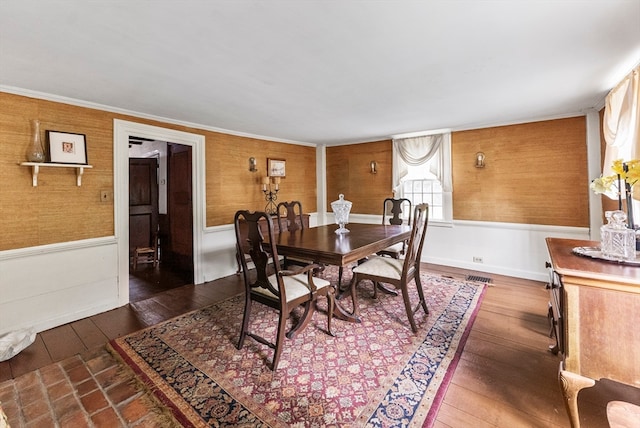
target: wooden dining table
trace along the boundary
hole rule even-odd
[[[404,225],[391,225],[351,223],[346,226],[350,233],[336,234],[338,226],[334,224],[325,225],[298,230],[291,232],[287,231],[277,234],[275,238],[278,252],[281,255],[310,260],[316,263],[324,265],[333,265],[342,268],[351,265],[392,245],[409,239],[412,227]],[[341,305],[337,305],[340,311],[339,318],[350,321],[359,322],[358,318],[346,311]]]
[[[333,224],[308,228],[291,232],[286,231],[277,234],[277,248],[280,255],[313,260],[319,263],[344,267],[397,243],[404,241],[410,237],[411,227],[404,225],[390,225],[351,223],[346,226],[350,233],[338,234],[334,233],[338,226]]]

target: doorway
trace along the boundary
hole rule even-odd
[[[117,240],[118,262],[118,289],[119,303],[123,305],[130,302],[129,278],[131,263],[129,247],[129,152],[128,145],[130,137],[138,137],[150,141],[170,142],[178,146],[186,146],[191,164],[186,166],[183,172],[191,178],[191,191],[185,205],[190,205],[191,214],[190,225],[192,243],[189,247],[191,251],[191,256],[179,253],[183,259],[189,259],[190,270],[188,283],[204,283],[201,258],[204,227],[204,136],[195,134],[115,119],[114,124],[114,192],[115,236]],[[161,274],[159,280],[171,282],[170,275]],[[158,220],[159,228],[163,227],[163,218],[159,212]],[[159,196],[159,203],[162,204],[162,196]],[[167,257],[167,250],[163,256]]]
[[[129,253],[131,258],[129,282],[129,301],[134,302],[146,299],[158,293],[184,285],[193,283],[193,223],[192,202],[193,196],[191,175],[192,163],[192,152],[191,147],[132,135],[129,139]],[[153,249],[150,257],[136,257],[136,250],[141,248]]]

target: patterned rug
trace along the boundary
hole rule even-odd
[[[305,330],[292,340],[286,338],[278,370],[274,373],[268,367],[273,351],[248,337],[242,350],[236,350],[243,308],[243,297],[238,296],[112,341],[111,347],[161,401],[171,409],[177,421],[184,426],[247,427],[430,427],[433,423],[483,295],[485,284],[461,281],[423,273],[421,277],[430,312],[427,317],[420,311],[415,318],[420,330],[414,336],[409,325],[401,296],[394,296],[378,293],[377,301],[372,298],[372,283],[362,281],[359,287],[362,323],[356,324],[334,319],[334,338],[326,334],[326,313],[318,311]],[[253,304],[251,327],[275,338],[276,317],[274,311],[259,304]],[[337,282],[337,269],[327,268],[322,276]],[[349,309],[349,298],[339,302]],[[346,272],[342,281],[350,281],[350,274]],[[411,297],[417,302],[414,289]],[[323,300],[321,310],[327,306]]]

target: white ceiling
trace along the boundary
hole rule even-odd
[[[202,0],[111,1],[95,0],[0,0],[0,91],[45,94],[219,130],[286,141],[326,144],[372,141],[398,134],[446,128],[466,129],[575,115],[602,104],[605,94],[640,61],[640,0],[431,0],[413,1],[297,0],[206,1]]]

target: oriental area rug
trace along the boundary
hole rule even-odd
[[[459,280],[423,273],[421,277],[429,309],[428,316],[421,311],[415,317],[420,331],[414,335],[409,325],[402,297],[378,293],[377,299],[372,299],[372,282],[362,280],[358,289],[362,323],[350,323],[334,318],[332,329],[336,337],[326,335],[326,300],[321,297],[320,308],[309,325],[293,339],[286,339],[277,372],[268,369],[274,352],[248,337],[242,350],[236,349],[243,312],[243,296],[237,296],[111,341],[110,350],[132,369],[148,390],[170,409],[179,424],[189,427],[389,427],[393,426],[430,427],[433,423],[483,296],[485,284]],[[273,310],[254,302],[250,328],[275,339],[277,316]],[[328,268],[320,275],[336,283],[338,269]],[[350,297],[339,302],[350,310]],[[415,288],[412,293],[413,302],[418,302]],[[343,281],[350,281],[349,274],[345,271]]]

